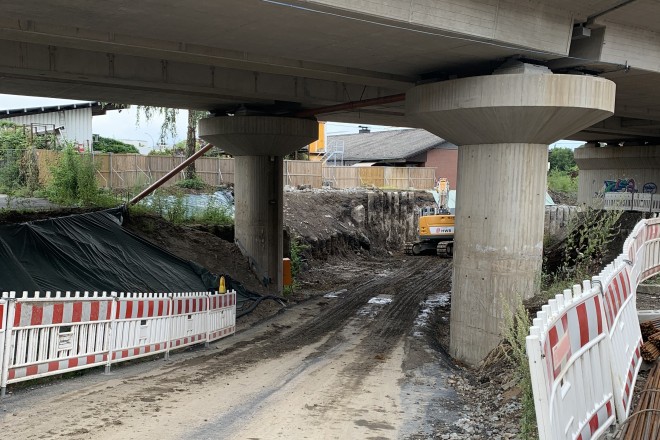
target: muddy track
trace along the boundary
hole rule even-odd
[[[450,290],[451,274],[451,260],[423,256],[398,262],[392,262],[391,267],[397,267],[387,273],[376,274],[356,284],[344,286],[348,291],[346,296],[337,301],[328,303],[316,317],[290,330],[275,327],[262,336],[251,340],[242,348],[233,347],[216,354],[196,357],[187,361],[179,367],[205,364],[205,378],[210,379],[222,374],[226,367],[237,364],[250,365],[262,360],[281,356],[289,352],[315,343],[326,337],[326,342],[317,349],[313,356],[321,356],[344,339],[341,334],[348,322],[355,318],[372,297],[385,294],[392,296],[392,301],[376,319],[368,319],[361,324],[357,324],[364,339],[359,349],[364,352],[365,359],[382,358],[387,356],[400,339],[409,334],[422,302],[430,294]],[[354,366],[355,371],[362,371],[366,376],[374,362],[367,361],[364,365]]]
[[[71,381],[39,390],[25,390],[4,403],[4,414],[13,414],[6,433],[9,437],[30,439],[60,437],[76,439],[95,438],[165,438],[218,438],[217,432],[225,432],[228,438],[256,437],[289,439],[306,438],[310,425],[328,434],[323,438],[395,438],[405,420],[420,416],[402,415],[401,384],[407,370],[408,344],[422,302],[431,294],[448,291],[451,277],[451,261],[431,256],[370,262],[351,271],[353,281],[336,287],[348,289],[337,298],[317,298],[301,304],[232,338],[220,341],[212,351],[193,350],[173,357],[169,364],[157,359],[151,366],[142,364],[117,367],[112,378],[98,377]],[[71,417],[63,419],[49,409],[54,406],[67,408]],[[391,299],[390,304],[370,304],[369,300],[377,296]],[[426,349],[418,347],[417,356]],[[413,338],[419,346],[423,340]]]

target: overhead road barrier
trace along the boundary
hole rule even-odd
[[[235,333],[236,317],[236,291],[231,291],[223,294],[214,292],[172,293],[36,292],[28,298],[28,291],[19,296],[14,292],[4,292],[0,301],[0,395],[4,396],[9,384],[67,372],[101,366],[108,372],[112,364],[162,352],[167,359],[171,350],[201,343],[208,343]]]
[[[600,438],[612,425],[623,423],[630,414],[634,387],[642,361],[641,354],[642,338],[636,306],[636,289],[639,284],[660,271],[660,218],[640,220],[626,240],[621,254],[597,276],[558,295],[538,312],[526,341],[540,440],[570,439],[584,440]]]

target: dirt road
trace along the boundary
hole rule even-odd
[[[447,383],[452,367],[430,337],[425,322],[428,312],[425,302],[430,296],[443,311],[449,308],[447,292],[450,288],[451,262],[433,257],[376,260],[364,265],[354,261],[332,269],[338,285],[332,295],[319,296],[290,308],[271,319],[212,345],[209,350],[200,349],[174,355],[170,361],[157,360],[116,367],[110,377],[93,370],[82,377],[17,391],[0,403],[0,422],[3,439],[45,439],[49,438],[94,439],[387,439],[430,438],[435,422],[450,423],[458,417],[459,398]]]

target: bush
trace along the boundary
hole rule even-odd
[[[120,154],[124,154],[139,153],[138,149],[134,146],[114,139],[98,136],[95,135],[95,139],[93,144],[93,148],[95,152],[113,153]]]
[[[205,188],[206,186],[205,182],[196,176],[196,177],[189,179],[184,179],[176,182],[176,186],[180,188],[200,190]]]
[[[234,221],[229,207],[224,205],[218,205],[216,201],[211,198],[204,210],[200,213],[193,216],[192,221],[209,225],[231,225]]]
[[[96,174],[97,170],[91,155],[78,153],[73,147],[67,146],[62,152],[55,166],[51,168],[52,180],[48,190],[48,198],[57,203],[71,205],[78,205],[87,206],[99,204],[101,200]]]
[[[12,123],[2,122],[0,125],[0,190],[11,196],[18,192],[24,193],[29,195],[39,188],[39,175],[35,151],[30,146],[26,131],[22,127]]]
[[[578,189],[578,183],[577,178],[573,177],[571,172],[562,171],[556,170],[551,170],[548,175],[548,188],[553,191],[567,193],[577,193]]]

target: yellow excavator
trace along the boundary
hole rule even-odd
[[[448,179],[440,178],[435,188],[437,207],[426,207],[421,209],[419,220],[418,233],[418,240],[414,242],[408,242],[404,244],[404,252],[409,255],[418,255],[424,252],[432,250],[439,256],[451,258],[453,254],[455,218],[448,209],[449,187]]]

